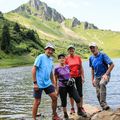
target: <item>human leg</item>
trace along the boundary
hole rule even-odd
[[[42,92],[42,89],[38,89],[40,90],[35,91],[37,90],[34,90],[34,100],[32,110],[32,116],[34,120],[36,120],[36,116],[37,114],[38,108],[40,104]]]

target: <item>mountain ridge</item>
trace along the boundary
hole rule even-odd
[[[75,17],[71,18],[73,19],[68,19],[66,18],[58,12],[59,15],[64,17],[64,21],[63,19],[53,19],[53,14],[49,13],[48,7],[52,12],[52,9],[55,10],[55,9],[51,8],[45,3],[42,2],[38,0],[30,0],[29,2],[21,6],[25,6],[23,8],[19,7],[15,10],[6,14],[4,14],[7,19],[13,21],[15,21],[27,27],[27,28],[35,30],[39,35],[45,45],[46,42],[53,42],[55,45],[57,50],[56,51],[57,53],[62,52],[66,53],[66,46],[70,44],[74,44],[75,45],[77,49],[76,52],[84,58],[88,58],[89,54],[90,54],[89,51],[88,44],[93,41],[97,43],[101,50],[103,50],[111,56],[113,57],[118,56],[120,56],[119,50],[120,52],[119,46],[120,46],[119,42],[120,38],[120,32],[115,32],[108,30],[102,30],[98,28],[93,24],[87,22],[83,22],[78,19]],[[45,15],[49,18],[45,19],[47,18],[43,15]],[[114,43],[114,47],[113,45]]]

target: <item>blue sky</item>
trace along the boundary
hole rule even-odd
[[[94,24],[101,29],[109,29],[117,31],[120,31],[120,0],[40,0],[46,3],[51,7],[56,9],[56,10],[62,14],[67,18],[77,17],[80,21],[87,21]],[[30,0],[0,0],[0,11],[5,12],[7,12],[16,8],[22,4],[27,2]]]

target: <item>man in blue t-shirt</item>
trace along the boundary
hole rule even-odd
[[[52,56],[55,50],[53,45],[49,43],[48,43],[45,48],[45,53],[38,56],[37,57],[34,63],[34,65],[32,69],[32,77],[34,85],[34,99],[35,97],[32,110],[32,115],[34,120],[36,120],[37,111],[41,100],[42,91],[44,90],[46,94],[47,94],[51,97],[52,101],[53,118],[53,120],[59,120],[59,118],[56,112],[57,102],[57,95],[55,91],[55,89],[53,85],[54,84],[53,75],[52,70],[53,72],[53,60],[51,56]]]
[[[110,78],[110,74],[114,66],[114,65],[112,61],[105,53],[99,52],[98,48],[96,44],[96,43],[93,42],[89,44],[90,51],[91,51],[93,55],[90,56],[89,60],[89,64],[91,68],[92,78],[92,83],[95,88],[96,86],[96,91],[98,100],[103,110],[108,110],[110,108],[107,104],[106,99],[106,86],[109,81]]]

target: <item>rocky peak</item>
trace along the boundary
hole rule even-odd
[[[72,27],[76,27],[76,26],[80,25],[80,22],[77,18],[73,17],[72,22]]]
[[[17,10],[15,10],[11,12],[24,13],[28,15],[33,15],[38,17],[44,20],[53,21],[61,22],[65,20],[65,17],[59,13],[54,9],[49,7],[46,3],[42,2],[39,0],[30,0],[28,3],[21,6],[16,9]]]
[[[36,9],[37,10],[39,10],[39,7],[44,5],[43,4],[40,0],[31,0],[28,2],[29,6],[30,6]],[[45,6],[48,6],[45,4],[44,2]]]

